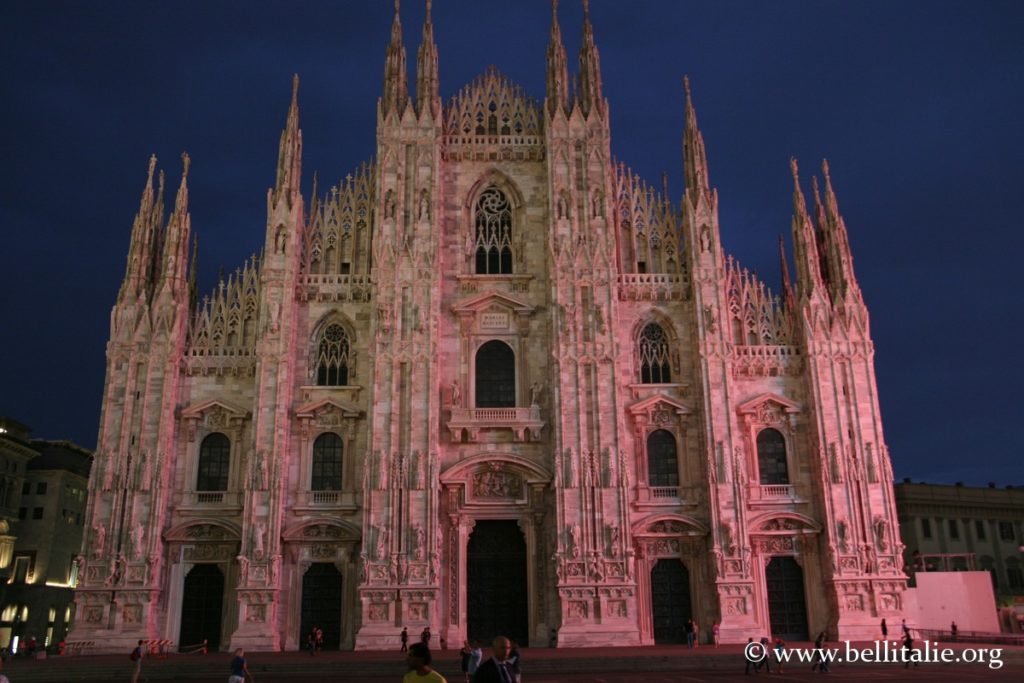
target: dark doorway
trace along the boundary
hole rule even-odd
[[[679,559],[660,559],[651,570],[651,589],[653,633],[656,644],[686,643],[685,624],[692,616],[689,573],[687,568]]]
[[[808,640],[808,630],[803,573],[802,569],[793,557],[785,556],[776,556],[771,558],[765,570],[770,623],[772,635],[788,641]]]
[[[184,647],[200,644],[205,640],[209,649],[216,652],[219,648],[221,635],[224,586],[224,576],[218,566],[213,564],[199,564],[194,566],[185,578],[182,604],[179,646]]]
[[[302,587],[302,604],[300,642],[302,648],[306,646],[308,637],[314,627],[319,627],[323,632],[323,648],[333,650],[339,649],[341,640],[341,607],[342,579],[341,574],[333,563],[313,563],[303,576]]]
[[[522,533],[514,520],[483,520],[477,522],[467,544],[467,603],[468,637],[489,644],[496,636],[505,635],[522,646],[528,645],[528,602],[526,544]]]
[[[476,407],[484,408],[493,407],[516,407],[515,386],[515,355],[510,346],[503,341],[493,340],[482,345],[476,353]]]

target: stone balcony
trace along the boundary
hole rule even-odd
[[[464,432],[467,436],[466,442],[479,442],[482,431],[492,430],[512,430],[516,441],[539,441],[545,422],[541,419],[539,406],[534,405],[529,407],[471,408],[452,408],[450,420],[447,425],[450,431],[452,440],[460,443]]]
[[[190,491],[184,493],[180,509],[192,512],[204,513],[212,511],[229,512],[236,512],[241,510],[242,505],[240,492],[234,491]]]
[[[682,300],[687,299],[688,278],[682,274],[648,273],[619,273],[618,278],[618,295],[620,300],[631,301],[659,301]]]
[[[338,512],[354,512],[358,507],[357,494],[350,491],[327,490],[319,491],[302,491],[298,493],[293,508],[297,512],[333,511]]]

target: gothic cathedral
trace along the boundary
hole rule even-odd
[[[678,206],[613,158],[598,53],[585,0],[584,34],[573,96],[556,11],[550,28],[546,98],[538,103],[492,68],[443,104],[429,6],[416,62],[415,96],[410,96],[397,5],[378,106],[376,157],[327,191],[300,192],[302,147],[296,83],[280,144],[275,186],[268,192],[264,251],[198,299],[188,203],[188,156],[169,218],[164,218],[162,172],[154,184],[155,157],[132,229],[126,273],[112,312],[101,420],[72,639],[96,641],[101,649],[127,652],[139,638],[168,640],[181,647],[296,650],[318,626],[328,648],[396,648],[403,625],[416,635],[426,626],[450,643],[505,634],[524,644],[544,646],[555,628],[559,647],[679,643],[692,616],[705,638],[716,621],[724,643],[773,633],[791,639],[872,637],[881,618],[899,619],[905,586],[888,454],[883,436],[868,319],[827,164],[808,210],[793,161],[793,282],[782,249],[783,285],[778,297],[721,249],[718,204],[687,83],[683,149],[685,192]]]

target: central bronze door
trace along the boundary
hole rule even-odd
[[[319,627],[323,632],[323,648],[333,650],[339,649],[341,640],[341,609],[342,577],[339,571],[333,563],[313,563],[303,576],[302,587],[302,598],[301,629],[299,641],[302,648],[307,647],[307,639],[313,628]]]
[[[468,638],[480,640],[486,647],[496,636],[504,635],[523,646],[528,645],[528,600],[526,544],[522,533],[514,520],[482,520],[477,522],[468,542],[467,551],[467,604]]]
[[[198,564],[193,567],[185,578],[181,614],[181,626],[178,646],[185,647],[199,645],[205,640],[210,651],[217,651],[220,645],[224,587],[224,575],[216,564]]]
[[[651,589],[653,632],[655,644],[686,643],[685,623],[692,617],[689,573],[687,568],[679,559],[660,559],[651,570]]]
[[[776,556],[771,558],[765,569],[769,614],[772,635],[788,641],[800,641],[808,639],[808,628],[802,568],[792,556]]]

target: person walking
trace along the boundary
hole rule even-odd
[[[957,641],[958,633],[958,628],[956,622],[952,620],[951,627],[951,633],[952,641],[955,642]]]
[[[720,644],[720,623],[716,621],[713,623],[712,630],[712,635],[714,646],[717,648]]]
[[[143,641],[139,639],[137,645],[133,650],[130,656],[135,665],[131,680],[131,683],[138,683],[141,676],[142,664],[144,654]]]
[[[905,668],[909,668],[912,660],[912,654],[914,650],[913,645],[913,639],[908,628],[907,630],[906,628],[903,640],[903,658],[905,662]],[[914,667],[918,666],[918,664],[915,660]]]
[[[424,643],[414,643],[409,649],[406,657],[408,670],[402,679],[403,683],[447,683],[446,679],[440,674],[431,668],[432,656],[429,647]]]
[[[687,644],[690,649],[694,649],[694,622],[691,618],[686,621],[685,625],[685,629]]]
[[[556,648],[558,639],[557,634],[557,629],[552,628],[549,635],[549,648]]]
[[[778,664],[778,673],[784,673],[784,664],[783,653],[785,646],[785,642],[778,636],[775,641],[774,651]]]
[[[755,652],[751,646],[754,642],[752,637],[748,637],[747,645],[744,650],[746,664],[744,674],[749,675],[752,667],[753,667],[756,674],[757,670],[757,666],[751,657]]]
[[[700,628],[698,623],[695,619],[693,623],[694,633],[694,647],[699,649],[700,643]]]
[[[243,648],[239,648],[234,651],[234,657],[231,662],[230,667],[231,672],[227,683],[245,683],[246,679],[254,682],[254,678],[247,668],[247,663],[244,654]]]
[[[467,671],[469,675],[467,680],[471,679],[478,669],[481,663],[483,655],[479,641],[474,640],[471,644],[471,655],[470,657]]]
[[[432,635],[430,631],[430,627],[428,626],[422,631],[421,636],[421,643],[425,644],[429,648]]]
[[[823,648],[826,638],[825,632],[821,630],[815,641],[815,660],[812,668],[812,672],[819,670],[823,673],[829,672],[828,662],[824,655]]]
[[[315,650],[318,652],[323,649],[324,639],[323,630],[318,627],[314,627],[314,642]]]
[[[882,618],[880,626],[883,641],[887,641],[888,631],[887,623],[885,618]]]
[[[760,648],[759,651],[763,658],[754,666],[755,673],[760,671],[762,666],[765,668],[767,673],[771,673],[770,657],[771,653],[770,640],[767,636],[762,636],[759,641]]]
[[[470,679],[469,668],[469,664],[472,654],[472,649],[468,640],[466,640],[460,651],[460,668],[466,683],[469,683]]]
[[[408,652],[408,637],[409,639],[407,628],[404,626],[400,635],[401,643],[401,647],[400,652]]]
[[[472,683],[513,683],[515,677],[510,670],[508,660],[511,649],[511,642],[507,637],[497,636],[492,643],[493,651],[493,656],[478,667],[472,679]]]

